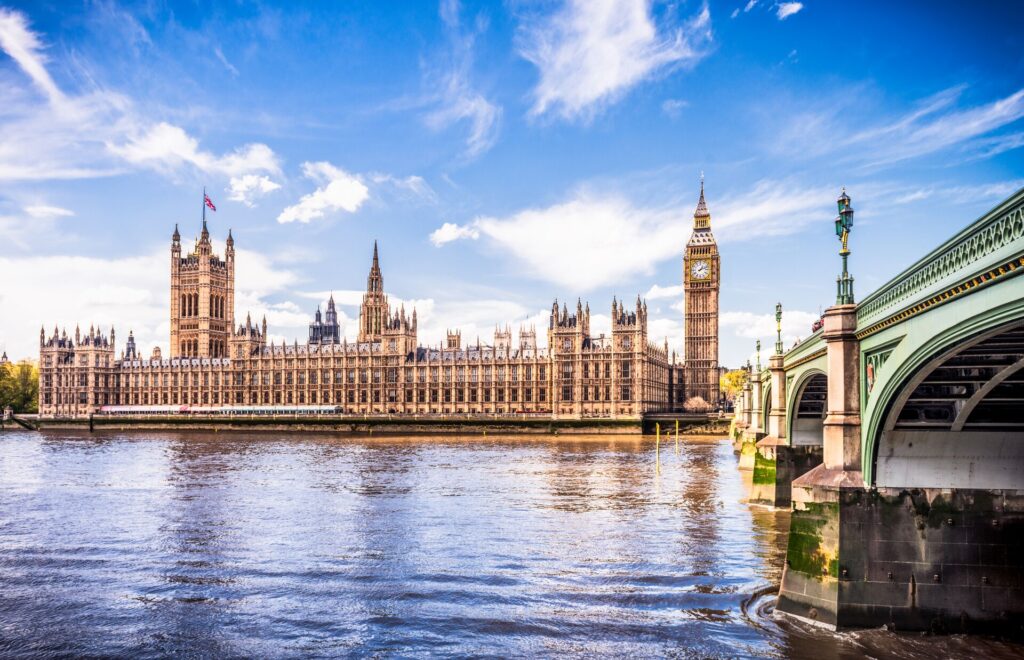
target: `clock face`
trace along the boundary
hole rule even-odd
[[[701,280],[709,278],[710,273],[710,266],[708,261],[702,260],[697,260],[692,263],[691,268],[691,278]]]

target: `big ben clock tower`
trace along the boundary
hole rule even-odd
[[[711,217],[704,198],[704,183],[702,174],[700,196],[694,215],[693,231],[687,244],[683,260],[685,360],[685,398],[700,397],[710,405],[717,406],[720,399],[718,364],[718,353],[720,262],[716,242],[710,228]]]

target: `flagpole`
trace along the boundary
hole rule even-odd
[[[202,219],[204,226],[205,224],[205,216],[206,204],[206,200],[205,185],[203,188],[202,212]]]

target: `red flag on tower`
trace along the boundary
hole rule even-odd
[[[204,193],[204,199],[205,205],[211,209],[211,210],[216,211],[216,208],[214,204],[208,196]]]

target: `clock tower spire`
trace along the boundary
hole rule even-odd
[[[687,400],[696,397],[703,399],[709,406],[718,407],[720,398],[718,356],[720,261],[716,242],[711,230],[711,215],[706,204],[704,190],[704,178],[702,172],[699,199],[693,216],[693,229],[685,249],[683,261],[684,309],[684,378],[685,396]]]

